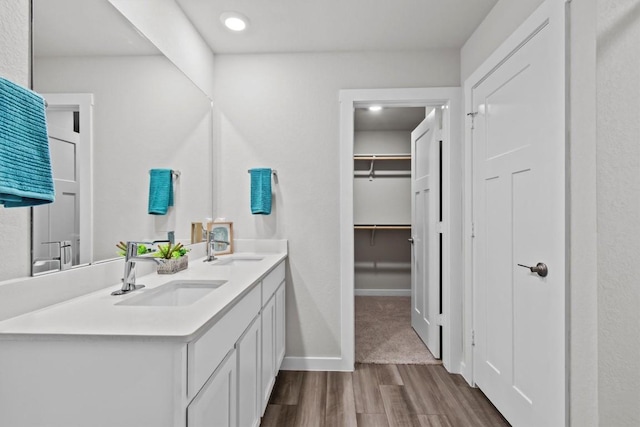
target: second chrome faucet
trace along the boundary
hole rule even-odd
[[[202,262],[208,262],[216,260],[214,246],[216,243],[229,245],[231,243],[223,240],[215,239],[213,232],[209,231],[206,231],[206,257]]]

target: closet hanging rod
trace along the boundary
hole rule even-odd
[[[375,171],[375,177],[411,177],[411,172],[409,171],[381,170],[383,171]],[[370,170],[357,170],[353,172],[355,177],[368,177],[372,174]]]
[[[411,157],[411,153],[387,153],[383,154],[377,153],[355,153],[354,152],[353,157],[374,157],[374,156],[378,158],[395,157]]]
[[[354,225],[354,229],[369,230],[409,230],[411,229],[411,225]]]

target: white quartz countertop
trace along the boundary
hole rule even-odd
[[[281,262],[287,257],[286,252],[262,253],[239,253],[219,257],[219,261],[203,262],[203,258],[191,260],[187,269],[173,275],[159,275],[155,273],[137,278],[136,284],[144,284],[145,288],[120,296],[112,296],[111,292],[122,287],[119,283],[103,289],[0,322],[0,339],[57,339],[86,337],[109,338],[138,338],[172,340],[183,342],[192,340],[204,327],[212,324],[238,300]],[[226,280],[226,283],[190,305],[182,306],[142,306],[116,305],[120,302],[154,290],[164,284],[176,280]],[[226,257],[261,256],[260,261],[246,262],[235,265],[223,265]]]

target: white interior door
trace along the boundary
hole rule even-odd
[[[435,108],[411,134],[412,154],[412,254],[412,307],[411,316],[412,326],[431,352],[437,358],[441,358],[439,321],[440,313],[440,235],[439,231],[440,193],[439,151],[440,119],[439,110]]]
[[[565,226],[564,19],[563,2],[546,1],[507,42],[512,48],[500,51],[488,61],[496,65],[488,73],[478,76],[471,93],[474,116],[472,135],[474,167],[474,217],[475,229],[474,252],[475,285],[474,298],[475,321],[474,381],[514,426],[561,426],[565,424]],[[535,266],[543,262],[548,268],[548,275],[531,271],[517,264]]]
[[[77,163],[79,136],[70,130],[49,126],[49,143],[55,192],[55,203],[33,207],[33,248],[35,260],[40,260],[59,256],[59,247],[54,244],[44,244],[44,242],[53,242],[66,240],[71,241],[73,266],[79,264],[80,233],[78,163]],[[61,267],[58,262],[35,261],[33,266],[33,274]]]

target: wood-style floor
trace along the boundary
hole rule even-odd
[[[358,364],[354,372],[314,372],[280,371],[271,398],[261,423],[261,427],[338,427],[342,426],[375,427],[460,427],[465,426],[489,427],[510,426],[480,390],[469,387],[461,376],[449,374],[442,365],[388,365]]]

